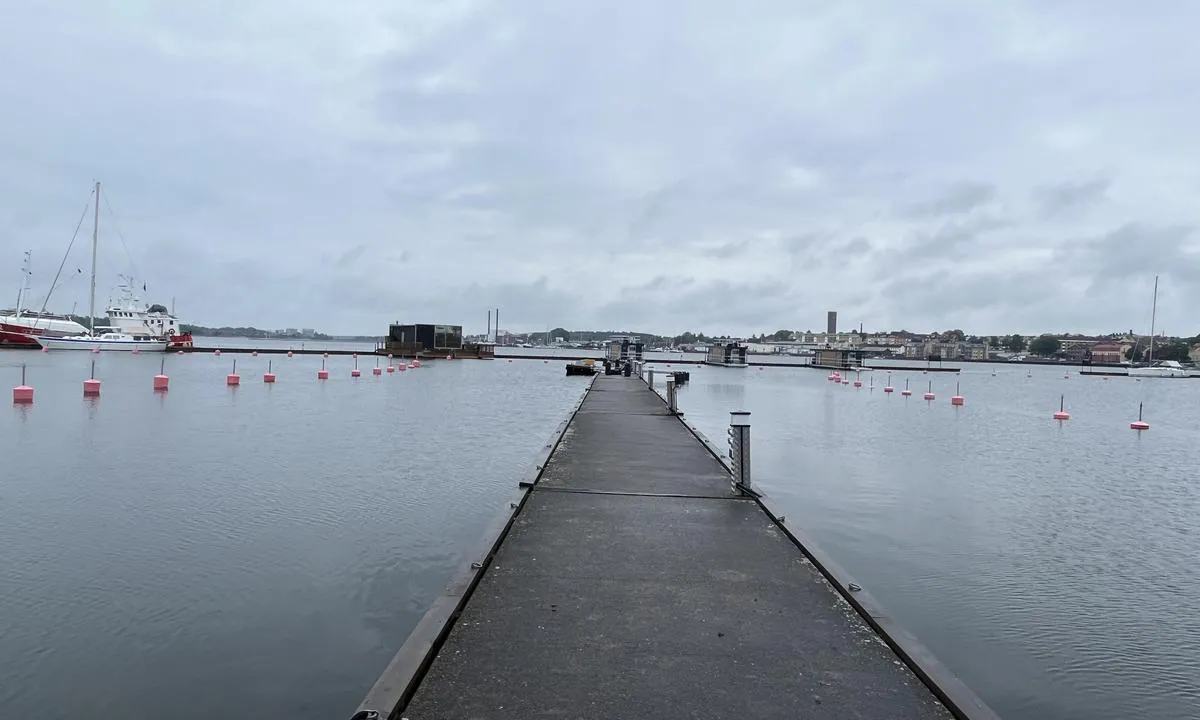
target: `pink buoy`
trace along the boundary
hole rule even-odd
[[[270,360],[268,366],[268,371],[264,374],[263,379],[264,383],[271,384],[275,383],[276,379],[276,375],[272,371],[273,368]]]
[[[252,351],[251,353],[251,357],[256,357],[258,356],[258,352],[256,351]]]
[[[131,352],[131,354],[136,355],[141,353],[140,349],[135,347]]]
[[[289,350],[286,356],[290,358],[293,357],[293,352]]]
[[[236,372],[236,358],[233,362],[232,372],[226,376],[227,386],[236,386],[240,385],[240,376]]]
[[[326,380],[329,378],[329,374],[328,370],[322,369],[317,371],[317,380]]]
[[[218,349],[214,351],[214,356],[218,356],[217,357],[221,356],[222,352]]]
[[[890,394],[894,392],[894,387],[890,386],[885,386],[883,389],[884,392]]]
[[[935,395],[932,391],[932,383],[930,380],[927,392],[923,396],[923,400],[931,401],[935,399]]]
[[[387,357],[390,360],[394,359],[393,358],[393,354],[388,352]]]
[[[34,399],[34,389],[26,384],[26,366],[22,363],[21,384],[13,388],[13,404],[32,404]]]
[[[83,393],[85,397],[95,397],[100,395],[101,383],[99,380],[92,378],[83,382]]]
[[[1139,402],[1139,411],[1138,420],[1130,423],[1130,428],[1137,431],[1144,431],[1150,428],[1150,424],[1143,420],[1143,404]]]
[[[179,355],[183,355],[184,353],[184,351],[182,350],[178,350],[176,354]]]
[[[351,377],[353,378],[357,378],[361,376],[361,372],[357,369],[353,369],[351,372]]]
[[[328,352],[326,352],[323,354],[323,358],[328,358],[329,356]]]
[[[372,374],[376,376],[378,376],[382,375],[382,370],[380,367],[376,367],[372,369]]]
[[[1060,421],[1065,421],[1070,419],[1070,413],[1065,410],[1065,396],[1060,394],[1060,409],[1053,414],[1053,419]]]
[[[397,367],[400,372],[403,372],[407,370],[407,366],[406,364],[402,362]]]
[[[99,347],[95,347],[90,351],[94,354],[96,354],[100,353],[100,349]]]
[[[965,398],[960,394],[960,387],[958,383],[956,383],[956,389],[955,394],[951,398],[951,406],[963,406],[965,402]]]
[[[165,357],[163,357],[160,362],[160,373],[153,377],[153,390],[157,392],[163,392],[168,390],[169,384],[169,379],[165,372]]]
[[[860,380],[855,380],[852,385],[856,388],[860,388],[864,385],[863,384]]]
[[[41,352],[48,352],[50,348],[46,347],[42,347],[41,350]]]

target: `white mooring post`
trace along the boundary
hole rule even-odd
[[[647,379],[649,388],[653,389],[654,385],[654,369],[650,368],[647,372],[648,381]]]
[[[673,415],[677,415],[678,411],[676,389],[676,381],[673,374],[668,374],[666,378],[666,396],[669,413]]]
[[[729,452],[731,463],[731,487],[736,492],[752,489],[751,478],[750,443],[750,411],[731,411],[729,433]]]

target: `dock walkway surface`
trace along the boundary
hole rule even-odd
[[[450,592],[466,605],[444,617],[454,625],[434,640],[420,625],[361,707],[378,709],[380,716],[413,720],[507,718],[950,718],[952,713],[874,631],[751,496],[733,492],[726,468],[639,378],[597,376],[514,518],[473,588]]]

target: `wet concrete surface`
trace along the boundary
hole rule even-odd
[[[409,720],[507,718],[949,718],[948,712],[752,500],[732,494],[725,470],[639,379],[599,377],[510,532],[404,713]]]

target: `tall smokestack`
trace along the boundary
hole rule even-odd
[[[500,309],[496,308],[495,313],[495,328],[496,338],[495,340],[496,344],[500,344],[500,339],[499,332],[500,328],[499,323],[499,310]]]
[[[828,311],[827,316],[827,334],[834,335],[837,333],[837,311]]]
[[[487,331],[485,337],[485,341],[491,341],[492,321],[492,310],[490,309],[488,310]]]

